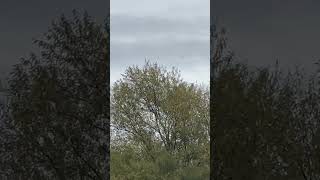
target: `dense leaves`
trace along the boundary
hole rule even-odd
[[[113,134],[111,160],[111,172],[113,179],[207,179],[209,175],[209,99],[208,90],[204,87],[188,83],[182,80],[179,73],[175,68],[169,71],[165,68],[158,65],[147,62],[143,68],[135,67],[129,67],[124,74],[122,78],[114,84],[112,93],[112,118]]]
[[[109,127],[109,49],[108,25],[105,27],[94,22],[86,12],[82,15],[74,11],[71,19],[62,16],[54,21],[48,32],[44,35],[43,39],[35,40],[35,44],[39,46],[41,52],[22,59],[20,63],[15,66],[9,81],[9,103],[6,108],[8,113],[4,119],[4,124],[1,130],[1,136],[7,140],[1,142],[1,175],[10,179],[108,179]]]
[[[235,60],[233,54],[229,52],[226,44],[225,32],[216,33],[213,39],[214,48],[212,53],[211,100],[211,154],[212,179],[237,179],[241,180],[272,179],[294,179],[315,180],[320,178],[320,171],[319,140],[318,142],[320,111],[320,90],[316,76],[307,77],[300,69],[287,72],[281,70],[277,64],[271,68],[252,68],[245,64]]]

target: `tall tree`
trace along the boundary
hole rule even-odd
[[[42,39],[33,41],[40,49],[39,55],[32,53],[29,57],[21,59],[20,63],[15,66],[10,78],[8,114],[6,118],[6,126],[0,134],[10,136],[10,141],[1,143],[1,148],[6,152],[1,161],[2,174],[11,179],[109,179],[109,58],[109,25],[104,26],[96,23],[87,13],[82,14],[73,10],[73,17],[69,19],[63,15],[52,23],[51,27]]]
[[[122,132],[122,144],[125,142],[130,144],[135,152],[143,157],[141,161],[147,161],[158,162],[158,167],[160,166],[158,173],[160,177],[157,179],[172,179],[174,175],[181,178],[178,171],[192,167],[201,169],[201,167],[208,172],[209,149],[209,97],[208,90],[186,82],[181,79],[178,71],[174,69],[169,71],[155,63],[155,64],[147,62],[143,68],[135,67],[129,67],[124,74],[122,78],[114,84],[112,94],[112,123],[116,132]],[[116,174],[117,178],[121,177],[121,174]],[[112,161],[113,165],[120,162]],[[206,178],[204,174],[199,177]],[[120,146],[115,144],[115,148]]]
[[[317,134],[319,130],[319,115],[320,110],[318,81],[315,76],[308,78],[304,76],[301,70],[285,73],[276,65],[274,69],[268,68],[249,68],[246,64],[234,60],[232,54],[228,52],[224,31],[213,38],[214,42],[212,57],[211,95],[211,164],[212,170],[211,178],[216,180],[221,179],[302,179],[319,179],[319,157],[317,141]]]

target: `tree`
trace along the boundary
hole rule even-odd
[[[217,134],[218,131],[216,131],[217,127],[215,117],[215,112],[217,103],[214,97],[216,95],[214,87],[215,87],[215,80],[216,78],[224,68],[228,67],[234,55],[227,45],[226,30],[224,29],[218,30],[217,26],[213,25],[210,28],[210,47],[211,45],[210,52],[210,168],[211,166],[210,177],[215,180],[220,179],[222,171],[223,162],[219,159],[222,157],[218,153],[218,149],[221,146],[217,144],[217,138],[223,134]]]
[[[94,22],[86,12],[82,16],[78,11],[73,11],[73,19],[68,19],[63,15],[51,24],[52,26],[42,39],[33,41],[40,49],[40,55],[32,53],[29,57],[21,59],[20,63],[14,66],[9,83],[9,102],[5,125],[1,132],[1,136],[8,137],[8,141],[1,143],[2,155],[0,166],[2,175],[10,179],[109,179],[109,88],[109,25],[103,26]]]
[[[129,67],[121,79],[114,84],[112,92],[112,125],[115,129],[115,133],[120,133],[121,142],[113,141],[114,155],[118,154],[126,149],[131,149],[130,154],[135,154],[132,158],[136,158],[135,163],[148,161],[155,162],[155,165],[148,167],[158,167],[150,170],[150,173],[155,171],[159,175],[158,179],[181,179],[182,175],[182,171],[186,172],[188,168],[194,167],[199,169],[206,168],[198,177],[203,177],[208,170],[209,136],[209,97],[208,90],[200,87],[194,84],[190,84],[182,80],[179,73],[175,68],[169,71],[155,63],[147,62],[143,68],[135,67]],[[116,159],[111,162],[115,167],[120,163]],[[116,179],[125,175],[124,171],[120,174],[115,174]],[[138,166],[131,166],[131,173]],[[138,176],[137,180],[143,176]]]
[[[305,77],[299,69],[293,72],[283,73],[277,64],[274,68],[250,68],[244,63],[235,61],[231,52],[227,50],[226,39],[223,31],[213,36],[214,47],[212,56],[211,97],[211,105],[210,109],[211,121],[211,163],[212,171],[211,178],[216,180],[223,179],[319,179],[319,155],[316,135],[319,130],[319,116],[320,112],[319,101],[319,88],[316,76]]]

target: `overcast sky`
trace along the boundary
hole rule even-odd
[[[70,15],[73,9],[82,10],[87,10],[89,14],[95,18],[98,22],[102,22],[109,12],[109,4],[108,0],[30,0],[26,1],[2,0],[0,7],[0,23],[1,21],[0,30],[0,77],[2,77],[10,71],[12,65],[17,63],[20,57],[28,55],[31,50],[36,50],[32,45],[32,38],[38,38],[47,31],[53,19],[58,17],[63,13],[67,15]]]
[[[126,66],[134,64],[142,64],[145,58],[156,60],[162,64],[169,66],[174,65],[181,69],[184,78],[190,81],[208,82],[209,78],[209,0],[164,0],[160,1],[150,0],[111,0],[111,81],[118,79]],[[213,0],[211,4],[211,15],[228,29],[228,36],[232,47],[238,55],[252,64],[263,65],[269,65],[277,59],[285,66],[292,64],[297,64],[310,69],[314,68],[312,62],[320,58],[320,33],[320,1],[310,0],[258,0]],[[108,11],[108,0],[63,0],[45,1],[41,0],[23,1],[2,0],[0,8],[0,20],[1,24],[0,33],[0,76],[9,71],[10,67],[17,62],[19,58],[28,54],[33,48],[31,44],[33,38],[37,38],[48,29],[51,20],[63,13],[69,14],[72,9],[88,9],[89,14],[100,20],[104,19]]]
[[[174,66],[181,70],[182,77],[187,81],[209,84],[209,52],[210,48],[209,39],[210,13],[210,9],[209,0],[164,0],[160,1],[154,0],[111,0],[111,82],[118,80],[127,67],[131,65],[144,65],[145,59],[170,67]]]
[[[308,71],[314,69],[313,61],[320,59],[320,53],[319,49],[320,45],[320,10],[320,1],[312,0],[233,0],[213,0],[211,6],[211,14],[218,25],[222,25],[228,30],[228,36],[231,47],[235,52],[239,56],[243,59],[247,60],[249,64],[263,66],[273,64],[277,58],[283,67],[289,67],[294,65],[298,65],[305,68]]]

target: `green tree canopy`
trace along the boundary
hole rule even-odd
[[[149,176],[154,173],[154,179],[188,179],[182,177],[191,169],[199,173],[193,173],[195,177],[188,175],[189,179],[207,179],[209,171],[208,167],[209,157],[209,95],[208,89],[183,81],[177,69],[168,70],[160,66],[156,63],[147,62],[144,67],[140,68],[136,66],[127,68],[122,78],[115,83],[112,90],[112,107],[111,105],[113,133],[118,134],[112,142],[112,162],[111,172],[114,179],[139,179],[148,179],[147,176],[138,175],[130,177],[126,175],[126,171],[119,172],[120,159],[127,155],[131,157],[126,159],[130,162],[132,159],[133,165],[126,164],[127,171],[136,174],[140,172],[137,168],[148,166],[150,168],[144,168],[148,171]]]

